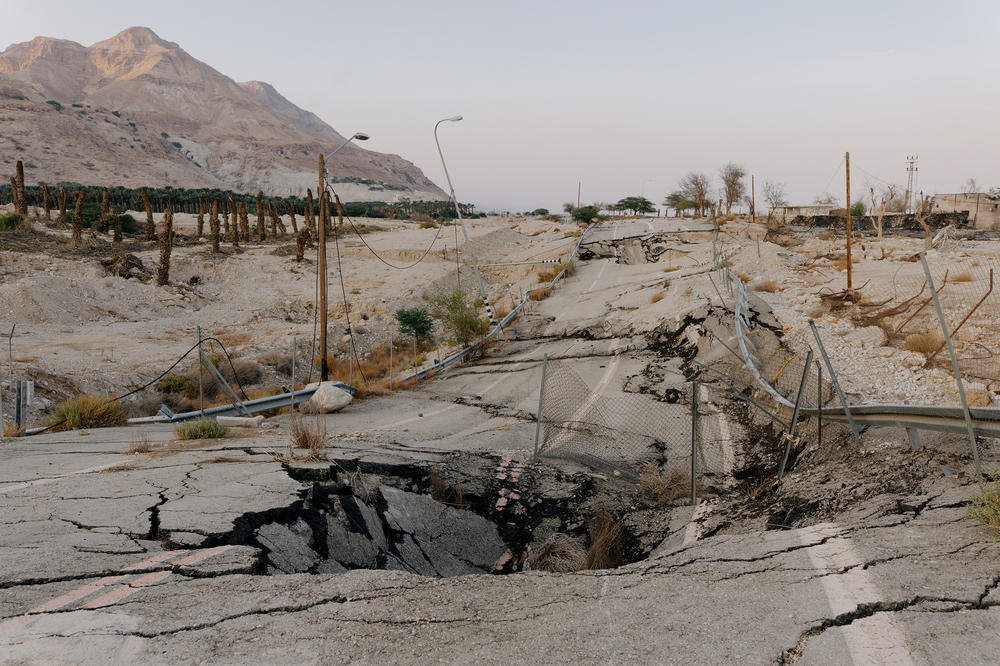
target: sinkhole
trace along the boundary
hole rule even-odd
[[[231,537],[233,543],[244,543],[261,549],[260,574],[339,573],[355,569],[399,570],[432,577],[513,573],[529,570],[570,571],[588,568],[608,568],[644,559],[669,533],[669,505],[645,497],[635,483],[610,475],[583,472],[567,473],[546,465],[521,462],[504,457],[455,454],[447,457],[406,463],[365,460],[339,460],[323,466],[286,466],[290,475],[309,485],[298,501],[285,509],[241,516]]]

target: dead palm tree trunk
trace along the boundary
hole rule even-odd
[[[164,213],[162,230],[159,236],[160,253],[158,270],[157,275],[157,284],[161,286],[168,284],[170,258],[174,237],[172,219],[173,214],[172,210],[168,208]]]
[[[145,234],[143,238],[144,241],[152,241],[156,236],[156,231],[152,206],[148,195],[148,191],[146,187],[142,187],[140,190],[140,194],[144,207],[146,215],[146,219]]]
[[[71,244],[74,248],[79,245],[81,241],[83,216],[82,215],[82,208],[86,193],[86,189],[82,189],[77,192],[75,199],[75,206],[72,221],[72,229]]]

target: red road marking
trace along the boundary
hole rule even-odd
[[[141,587],[151,584],[171,574],[171,569],[151,573],[125,584],[119,586],[115,589],[81,606],[80,609],[92,609],[108,605],[135,592]],[[213,547],[172,563],[176,566],[194,563],[203,560],[230,549],[230,545]]]

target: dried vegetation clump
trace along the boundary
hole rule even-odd
[[[641,470],[639,482],[641,492],[650,500],[660,503],[671,503],[685,496],[690,488],[689,478],[677,469],[670,469],[665,472],[660,470],[655,463],[647,463]]]
[[[59,405],[54,411],[50,422],[54,431],[64,431],[74,429],[109,427],[124,425],[128,418],[125,410],[118,402],[111,398],[92,394],[84,394],[74,398],[68,399]]]
[[[650,300],[651,304],[654,304],[660,301],[664,298],[664,294],[662,292],[658,292],[652,296]]]
[[[943,334],[936,332],[925,332],[907,335],[904,340],[904,348],[910,351],[928,354],[937,351],[944,342]]]
[[[990,529],[996,538],[1000,539],[1000,469],[990,477],[988,482],[980,485],[978,490],[971,495],[968,511],[970,517]]]
[[[584,569],[587,565],[587,551],[578,540],[565,534],[557,532],[551,535],[539,548],[534,561],[534,568],[554,573],[568,573]]]
[[[310,457],[321,458],[328,438],[325,418],[319,417],[313,418],[311,424],[306,422],[306,420],[296,416],[291,419],[291,429],[292,447],[299,449],[307,449]]]
[[[621,522],[615,521],[609,513],[602,511],[591,518],[588,524],[590,545],[587,550],[586,559],[586,569],[604,569],[618,567],[622,561],[622,551],[621,540],[622,526]]]

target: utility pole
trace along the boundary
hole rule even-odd
[[[850,177],[849,152],[845,152],[845,159],[846,181],[846,244],[847,280],[847,291],[852,292],[852,261],[851,238],[851,210]]]
[[[752,221],[756,224],[755,198],[755,177],[753,174],[751,177],[751,209]]]
[[[917,167],[918,155],[908,155],[906,159],[907,169],[907,186],[904,198],[904,208],[905,212],[913,212],[914,207],[910,205],[913,197],[916,192],[917,182]]]
[[[581,202],[581,195],[582,181],[578,181],[578,189],[577,206],[579,209]]]
[[[320,218],[317,225],[318,239],[319,305],[320,339],[320,382],[329,381],[329,372],[327,360],[327,321],[328,317],[327,296],[326,243],[326,223],[328,207],[328,202],[324,185],[325,177],[325,168],[324,155],[320,151],[318,164],[319,174],[317,191],[320,201],[319,212]]]

